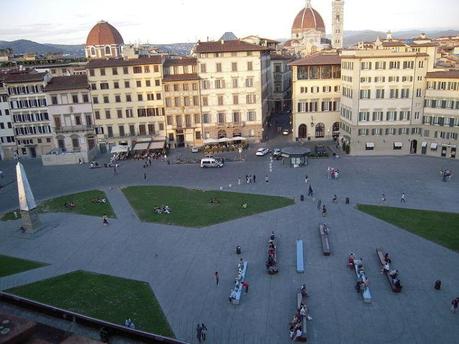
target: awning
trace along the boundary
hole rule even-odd
[[[367,142],[366,145],[367,148],[374,148],[375,146],[373,142]]]
[[[394,147],[398,147],[400,148],[404,145],[400,142],[394,142]]]
[[[142,151],[147,150],[150,144],[150,142],[140,142],[136,143],[136,144],[133,149],[135,151]]]
[[[229,140],[234,141],[246,141],[247,139],[248,138],[237,136],[233,137]]]
[[[232,141],[231,139],[224,137],[225,138],[221,138],[217,141],[220,143],[224,143],[227,142]]]
[[[431,144],[430,148],[434,150],[437,149],[438,145],[437,143],[431,143]]]
[[[152,150],[156,150],[163,149],[165,145],[165,142],[163,141],[154,141],[150,143],[150,145],[149,149]]]
[[[127,153],[129,151],[129,147],[127,146],[119,145],[115,145],[117,146],[112,147],[111,152],[111,154],[122,153]]]
[[[219,142],[218,140],[214,139],[207,139],[202,142],[205,144],[215,144]]]
[[[427,147],[427,142],[422,142],[422,147]]]

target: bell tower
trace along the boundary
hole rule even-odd
[[[343,48],[344,28],[344,0],[333,0],[332,5],[332,48],[339,49]]]

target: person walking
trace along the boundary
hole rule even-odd
[[[238,177],[238,185],[241,185],[241,177]]]
[[[105,213],[102,218],[103,224],[103,225],[107,225],[109,224],[107,215]]]
[[[459,306],[459,297],[456,297],[456,298],[452,300],[451,305],[451,312],[456,313],[457,310]]]
[[[202,339],[202,326],[199,324],[197,324],[196,331],[196,336],[198,340],[199,343],[201,343]]]
[[[268,183],[269,183],[269,178],[267,174],[265,177],[265,182]]]
[[[203,322],[201,325],[201,337],[203,342],[207,341],[206,340],[207,334],[207,328]]]
[[[322,216],[325,217],[327,213],[327,208],[326,210],[325,203],[322,207]]]
[[[309,185],[308,192],[308,196],[313,197],[313,190],[311,185]]]
[[[406,203],[406,196],[404,192],[402,192],[401,197],[401,203]]]
[[[214,274],[215,276],[216,285],[218,286],[219,284],[219,274],[217,270]]]
[[[382,193],[381,199],[382,203],[385,203],[386,199],[386,197],[384,193]]]
[[[309,180],[309,178],[307,174],[305,177],[305,184],[308,184]]]
[[[248,293],[249,287],[249,283],[246,281],[245,280],[242,284],[243,289],[244,288],[246,294]]]
[[[256,183],[256,176],[254,173],[253,178],[253,183]]]
[[[144,180],[148,179],[147,178],[147,175],[145,171],[144,173]]]

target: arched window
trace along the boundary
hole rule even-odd
[[[235,129],[233,132],[233,137],[241,137],[242,135],[241,136],[241,131],[239,129]]]
[[[79,140],[79,136],[77,135],[73,135],[71,136],[72,144],[73,149],[78,149],[80,147]]]
[[[339,122],[334,122],[332,127],[332,131],[335,132],[339,132],[340,129]]]
[[[105,49],[105,55],[111,55],[111,51],[110,46],[106,46]]]
[[[61,135],[56,137],[58,145],[58,148],[64,152],[66,151],[65,143],[65,139],[63,135],[62,137]]]
[[[223,138],[227,137],[226,136],[226,131],[224,130],[219,130],[218,133],[218,139]]]
[[[317,123],[316,127],[315,128],[315,137],[318,138],[323,138],[325,135],[325,127],[323,123]]]
[[[307,126],[305,124],[301,124],[298,129],[298,138],[299,138],[303,139],[307,137]]]
[[[93,45],[90,49],[90,52],[91,56],[96,56],[96,50],[94,46]]]

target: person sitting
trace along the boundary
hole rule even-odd
[[[299,327],[295,330],[297,331],[295,332],[293,340],[295,341],[301,337],[303,333],[302,332],[301,327]]]
[[[248,205],[246,204],[248,203],[243,203],[242,206],[243,209],[246,209]]]
[[[309,296],[307,292],[306,286],[307,285],[303,284],[300,289],[300,292],[303,297],[305,297]]]
[[[355,261],[355,257],[353,253],[351,253],[348,258],[348,264],[351,268],[354,267]]]
[[[385,253],[384,256],[384,260],[385,262],[390,264],[391,262],[391,260],[388,253]]]
[[[390,267],[388,262],[386,262],[383,266],[381,270],[381,273],[385,273],[384,272],[388,273],[390,271]]]
[[[333,203],[337,203],[337,196],[335,193],[332,199]]]
[[[270,238],[271,241],[275,240],[275,238],[274,231],[272,231]]]
[[[397,289],[401,289],[402,287],[399,279],[398,278],[394,278],[392,281],[394,285]]]
[[[304,305],[305,304],[301,304],[300,311],[300,315],[302,318],[306,316],[307,314],[306,309]]]
[[[398,270],[394,269],[394,270],[389,271],[389,276],[393,279],[397,278],[398,274]]]

